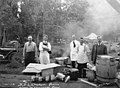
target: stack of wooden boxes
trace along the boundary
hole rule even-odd
[[[48,76],[51,75],[55,75],[56,73],[56,71],[55,70],[60,68],[61,66],[59,64],[51,63],[46,65],[42,64],[30,63],[26,68],[26,69],[21,72],[24,73],[28,73],[26,74],[32,73],[36,73],[36,74],[40,73],[42,77]]]

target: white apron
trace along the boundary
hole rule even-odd
[[[41,64],[49,64],[50,63],[49,54],[47,51],[41,51],[40,54],[39,59]]]
[[[50,64],[50,56],[48,52],[43,50],[43,46],[44,46],[42,41],[39,45],[40,55],[39,54],[39,59],[41,64]],[[46,47],[48,47],[49,50],[51,50],[51,46],[49,42],[48,43]]]
[[[78,53],[72,53],[71,51],[70,58],[71,56],[71,61],[76,61],[78,57]]]
[[[78,56],[79,46],[80,45],[79,41],[75,40],[74,41],[76,45],[76,47],[74,47],[73,42],[73,40],[70,44],[70,50],[71,48],[70,55],[71,61],[77,61]]]
[[[86,47],[85,49],[86,45],[84,44],[82,45],[81,46],[80,44],[78,57],[77,62],[80,63],[85,63],[89,62],[88,58],[86,53],[87,53],[88,50],[87,49]]]

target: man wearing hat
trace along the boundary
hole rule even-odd
[[[26,67],[29,63],[35,63],[35,61],[36,63],[35,58],[37,58],[37,48],[36,43],[32,41],[32,36],[28,36],[28,43],[27,41],[24,45],[23,52],[23,56],[25,64]]]
[[[51,45],[48,41],[48,36],[47,35],[43,35],[43,40],[44,41],[40,42],[39,46],[40,56],[39,54],[39,59],[41,64],[49,64],[50,62],[50,57],[51,49]]]
[[[102,43],[102,38],[103,37],[99,36],[97,38],[98,43],[94,45],[93,46],[91,55],[91,59],[94,65],[96,64],[97,55],[107,55],[107,47],[103,44]]]

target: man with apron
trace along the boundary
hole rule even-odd
[[[72,35],[72,40],[70,44],[70,56],[72,67],[75,68],[76,67],[76,63],[78,56],[79,48],[80,44],[78,40],[77,42],[75,35]]]
[[[39,59],[41,64],[49,64],[50,62],[50,57],[51,49],[51,45],[48,41],[48,37],[49,36],[45,35],[43,37],[43,42],[40,42],[39,46],[40,56],[39,54]]]
[[[90,54],[89,46],[88,48],[87,44],[84,43],[84,40],[81,36],[80,41],[79,53],[77,61],[79,73],[79,78],[84,77],[82,78],[86,78],[86,70],[83,68],[87,68],[87,64],[89,61],[88,56],[87,56],[89,52]]]
[[[27,41],[24,45],[23,52],[23,58],[25,63],[25,67],[30,63],[35,63],[35,61],[36,63],[35,58],[37,58],[37,48],[36,43],[32,41],[32,36],[28,36],[28,43]]]

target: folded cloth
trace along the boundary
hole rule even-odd
[[[87,63],[87,68],[89,69],[91,69],[95,66],[89,63]]]
[[[93,66],[91,69],[91,70],[96,71],[96,66]]]

